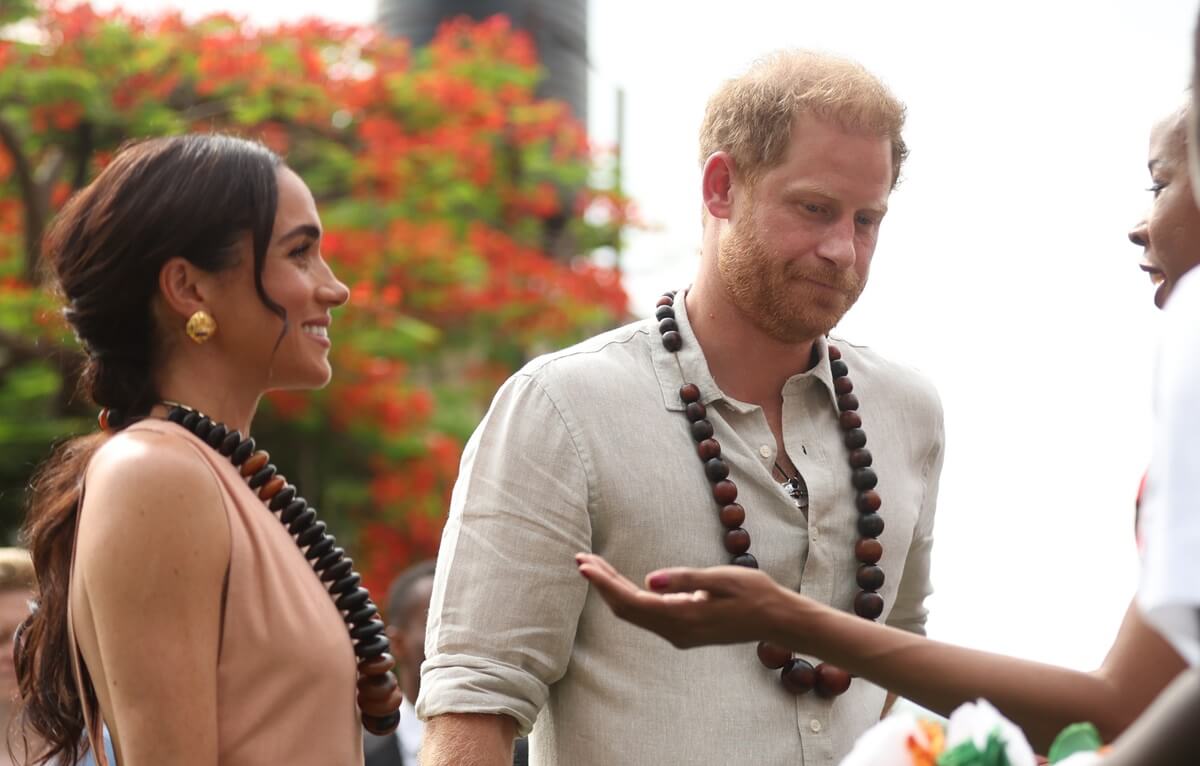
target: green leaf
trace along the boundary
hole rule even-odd
[[[1048,757],[1051,764],[1057,763],[1076,753],[1097,751],[1103,744],[1099,732],[1093,724],[1086,722],[1072,724],[1063,729],[1055,739],[1048,753]]]
[[[36,13],[37,7],[35,0],[0,0],[0,26],[21,20],[28,17],[32,16]]]
[[[986,740],[984,749],[980,751],[973,741],[969,740],[962,742],[951,750],[944,752],[936,761],[937,766],[1011,766],[1007,756],[1005,745],[998,732],[991,732]]]

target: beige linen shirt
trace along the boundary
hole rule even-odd
[[[575,569],[574,553],[594,550],[637,583],[652,569],[668,566],[701,567],[728,563],[719,516],[677,392],[685,381],[697,384],[745,509],[752,552],[768,575],[814,599],[850,611],[855,593],[855,494],[840,433],[828,361],[789,379],[783,389],[783,428],[786,451],[807,482],[811,502],[807,519],[771,475],[777,447],[761,408],[733,400],[718,389],[691,330],[681,292],[674,305],[684,345],[676,355],[663,349],[654,320],[640,321],[533,361],[504,384],[465,450],[441,548],[430,611],[418,711],[423,719],[447,713],[500,713],[514,717],[522,734],[532,729],[529,761],[535,766],[719,764],[835,765],[880,714],[885,691],[858,678],[841,697],[793,696],[758,662],[753,644],[677,650],[664,640],[616,618]],[[905,630],[924,632],[935,502],[943,449],[942,411],[933,388],[914,372],[844,342],[839,344],[855,386],[883,501],[884,621]]]

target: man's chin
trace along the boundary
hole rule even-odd
[[[835,318],[831,314],[827,317],[798,319],[790,322],[777,322],[769,324],[760,325],[764,332],[777,341],[789,344],[799,344],[809,342],[826,335],[837,323],[840,318],[840,314]]]

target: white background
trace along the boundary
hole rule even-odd
[[[813,47],[856,58],[880,75],[909,106],[908,141],[912,153],[882,232],[869,288],[837,332],[920,368],[938,384],[945,405],[948,446],[939,508],[930,635],[950,641],[1088,670],[1101,662],[1136,585],[1137,561],[1133,538],[1133,498],[1148,457],[1149,385],[1156,330],[1149,283],[1136,269],[1138,254],[1125,235],[1150,201],[1145,165],[1148,130],[1154,120],[1181,102],[1188,79],[1195,0],[1010,0],[1006,2],[888,2],[590,0],[591,132],[601,145],[614,138],[614,88],[626,91],[625,183],[653,230],[634,235],[622,259],[635,311],[647,314],[658,291],[688,283],[699,241],[696,135],[706,99],[719,83],[775,47]],[[375,17],[375,0],[257,0],[251,18],[262,23],[316,14],[364,24]],[[230,8],[234,0],[180,0],[189,14]],[[133,0],[125,8],[156,10],[167,3]]]

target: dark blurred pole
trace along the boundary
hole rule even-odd
[[[514,27],[530,34],[537,48],[540,61],[547,75],[538,88],[538,95],[565,101],[577,118],[586,124],[588,83],[587,20],[588,0],[380,0],[378,22],[388,35],[408,38],[416,48],[431,41],[442,22],[464,15],[476,20],[482,20],[497,14],[506,15]]]
[[[617,85],[615,89],[616,111],[616,143],[614,153],[613,189],[619,199],[623,196],[623,155],[625,120],[625,95],[623,87]],[[622,251],[621,238],[618,234],[614,241],[614,268],[619,272],[621,271]]]
[[[588,72],[599,74],[588,55],[588,0],[380,0],[378,22],[388,35],[407,38],[415,48],[431,42],[441,22],[463,15],[479,21],[500,13],[506,15],[515,28],[525,31],[533,37],[546,77],[538,89],[539,96],[562,100],[568,104],[577,118],[587,126]],[[623,152],[625,133],[625,95],[622,87],[614,86],[616,113],[616,145],[614,149],[613,192],[623,197]],[[622,247],[619,237],[614,243],[614,268],[621,269]],[[558,236],[550,236],[551,243],[558,241]],[[557,252],[558,248],[551,245],[551,252]]]

